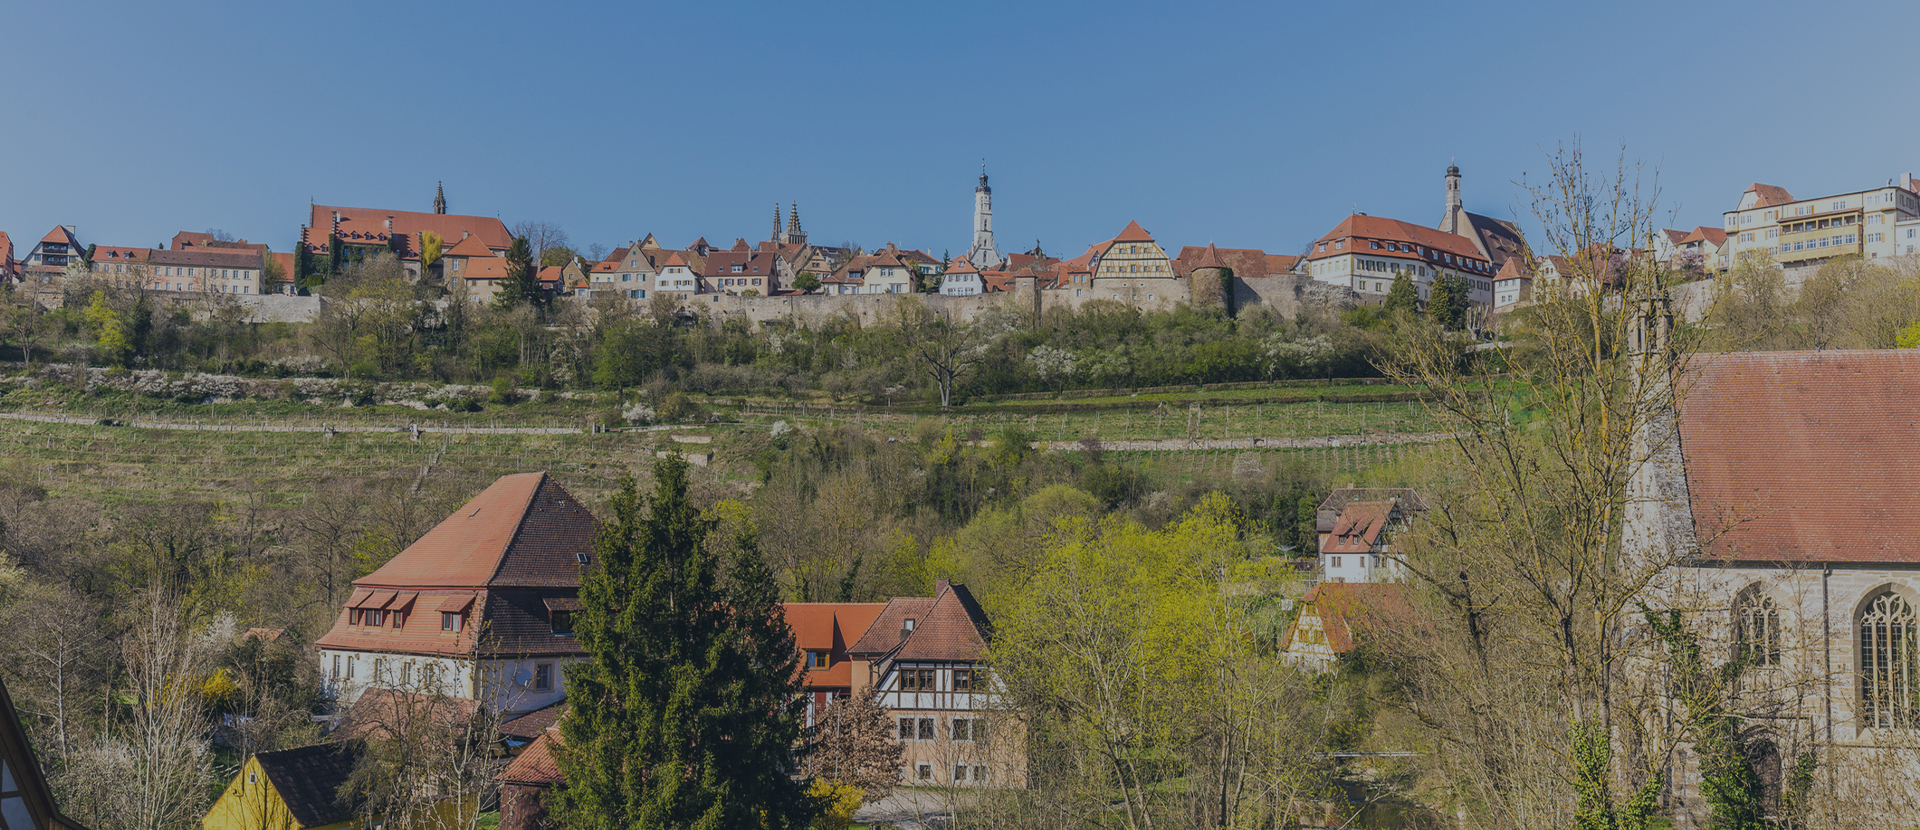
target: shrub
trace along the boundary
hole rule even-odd
[[[487,401],[493,404],[510,404],[514,402],[517,396],[517,391],[512,378],[505,375],[494,378]]]

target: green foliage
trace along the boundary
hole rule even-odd
[[[819,289],[821,285],[820,279],[810,271],[801,271],[793,280],[792,287],[810,294]]]
[[[1593,721],[1576,719],[1569,725],[1568,738],[1575,775],[1574,786],[1576,798],[1574,830],[1647,830],[1663,781],[1662,776],[1656,772],[1623,804],[1616,803],[1611,793],[1612,765],[1612,742],[1604,727]]]
[[[558,824],[583,830],[635,828],[805,828],[824,807],[787,773],[802,730],[797,655],[751,525],[734,524],[732,539],[716,538],[721,521],[700,515],[687,498],[687,462],[674,457],[655,464],[656,491],[644,505],[630,477],[612,501],[611,517],[595,541],[595,563],[581,589],[584,608],[575,630],[590,659],[567,667],[570,709],[561,726],[565,745],[555,754],[568,785],[555,793],[553,811]]]
[[[1903,349],[1920,347],[1920,322],[1916,322],[1901,329],[1896,337],[1896,347]]]
[[[543,305],[544,295],[539,286],[531,249],[527,237],[518,235],[513,241],[504,257],[505,274],[500,281],[499,293],[495,297],[496,308],[511,309],[522,304]]]
[[[1417,289],[1412,280],[1404,271],[1396,276],[1382,305],[1382,310],[1386,312],[1397,312],[1414,313],[1418,311],[1420,303]]]
[[[120,314],[107,306],[105,292],[95,291],[83,316],[88,324],[96,333],[96,347],[103,358],[113,365],[124,365],[132,348],[132,342],[123,326]]]
[[[1435,278],[1431,289],[1427,306],[1427,313],[1432,320],[1446,330],[1455,331],[1464,328],[1469,304],[1469,288],[1464,277],[1443,274]]]
[[[490,387],[488,403],[495,404],[510,404],[516,402],[518,395],[517,385],[512,377],[508,375],[502,375],[495,378]]]

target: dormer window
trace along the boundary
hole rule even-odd
[[[462,614],[458,612],[442,612],[442,630],[448,632],[457,632],[461,630],[462,622]]]
[[[810,650],[806,651],[807,668],[811,670],[822,670],[828,668],[830,664],[830,652],[823,650]]]

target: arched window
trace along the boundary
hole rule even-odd
[[[1916,636],[1920,636],[1920,621],[1911,602],[1890,590],[1885,590],[1871,598],[1862,610],[1858,623],[1860,655],[1861,724],[1870,728],[1909,728],[1916,724],[1916,694],[1920,692],[1920,663],[1916,658]]]
[[[1737,597],[1734,606],[1734,639],[1740,655],[1746,657],[1752,666],[1776,666],[1780,664],[1780,626],[1778,610],[1774,601],[1762,593],[1759,585],[1744,589]]]

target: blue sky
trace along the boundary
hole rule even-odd
[[[766,236],[774,202],[798,202],[813,240],[962,252],[968,245],[972,187],[983,157],[993,177],[1000,247],[1074,255],[1137,219],[1167,245],[1208,243],[1295,253],[1354,209],[1432,225],[1443,207],[1442,170],[1457,159],[1469,209],[1510,219],[1528,210],[1516,180],[1540,177],[1547,151],[1577,137],[1603,162],[1621,150],[1659,170],[1662,202],[1680,226],[1717,223],[1748,183],[1764,180],[1806,197],[1868,187],[1919,166],[1904,36],[1920,27],[1920,4],[1910,3],[1530,2],[910,3],[90,2],[10,3],[0,86],[10,115],[0,135],[0,223],[22,253],[54,223],[76,224],[84,242],[153,246],[180,230],[218,229],[287,250],[309,203],[429,210],[436,181],[445,181],[452,212],[557,222],[580,244],[620,245],[650,231],[670,246]]]

